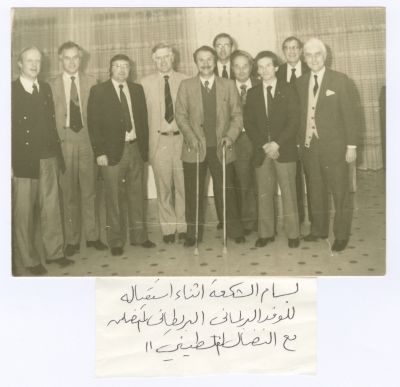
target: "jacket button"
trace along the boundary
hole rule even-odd
[[[28,141],[26,144],[27,145],[29,145]]]
[[[27,130],[27,133],[29,133],[29,130]]]
[[[26,117],[23,118],[26,119]]]
[[[63,129],[66,129],[65,125],[64,127],[63,125]]]

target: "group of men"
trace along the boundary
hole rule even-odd
[[[212,176],[218,229],[222,228],[223,210],[223,146],[226,153],[226,229],[228,237],[241,245],[253,231],[258,231],[257,248],[274,241],[276,232],[274,198],[278,181],[282,197],[283,223],[289,248],[297,248],[300,243],[300,224],[304,219],[302,178],[300,157],[304,165],[309,203],[310,233],[303,240],[312,241],[328,237],[329,226],[328,189],[332,192],[336,211],[333,228],[335,239],[331,250],[340,251],[346,247],[350,235],[351,211],[349,192],[348,163],[355,160],[359,131],[359,122],[349,80],[346,75],[326,68],[326,47],[320,40],[312,38],[303,46],[299,39],[290,36],[281,46],[287,62],[279,67],[277,55],[270,51],[262,51],[253,59],[247,52],[235,49],[234,41],[228,34],[222,33],[215,37],[212,47],[202,46],[193,53],[199,74],[192,78],[173,70],[174,54],[171,44],[160,43],[151,50],[156,72],[142,79],[140,84],[128,81],[131,63],[127,55],[119,54],[110,59],[110,79],[97,85],[95,78],[80,71],[82,49],[73,42],[66,42],[59,49],[59,58],[64,72],[47,83],[38,80],[42,58],[40,51],[32,46],[23,50],[17,60],[22,75],[12,83],[12,132],[13,216],[16,247],[23,265],[35,276],[47,273],[35,246],[34,207],[38,208],[46,264],[55,263],[65,267],[74,263],[70,257],[80,250],[81,221],[88,246],[102,251],[110,247],[113,256],[122,255],[129,231],[130,244],[150,248],[156,245],[147,238],[146,208],[143,197],[143,168],[145,161],[151,164],[156,182],[159,220],[164,243],[173,244],[177,238],[186,248],[196,244],[196,215],[198,210],[198,241],[203,240],[204,226],[203,200],[196,201],[196,190],[203,194],[207,168]],[[108,247],[100,239],[99,201],[96,185],[99,165],[104,179]],[[63,223],[60,211],[58,181],[63,203]],[[306,64],[300,60],[303,50]],[[127,204],[128,222],[123,204]]]

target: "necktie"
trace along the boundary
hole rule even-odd
[[[224,78],[228,78],[228,74],[226,69],[226,65],[224,65],[223,68],[222,77]]]
[[[82,122],[79,100],[76,83],[75,82],[75,77],[71,77],[70,103],[70,128],[75,132],[79,132],[82,127],[83,127]]]
[[[211,92],[210,91],[209,86],[208,88],[209,82],[207,81],[205,81],[205,88],[207,93]]]
[[[291,69],[292,73],[290,79],[290,83],[291,83],[295,84],[296,80],[296,74],[295,76],[296,69],[294,68]]]
[[[246,88],[247,90],[247,85],[244,84],[240,86],[241,90],[241,100],[243,107],[246,103],[247,92]]]
[[[170,90],[169,80],[169,76],[167,75],[163,77],[165,78],[165,120],[170,124],[174,119],[173,103]]]
[[[317,79],[318,79],[317,75],[314,75],[315,80],[315,84],[313,90],[314,96],[315,96],[317,92],[319,87]]]
[[[33,87],[32,95],[36,96],[34,97],[38,96],[39,92],[38,94],[38,89],[36,84],[34,82],[32,87]]]
[[[130,133],[132,129],[132,124],[129,109],[127,99],[123,90],[124,85],[119,85],[120,91],[120,99],[122,107],[125,126],[127,132]]]
[[[268,86],[267,89],[267,101],[268,113],[267,111],[268,118],[269,120],[272,111],[273,103],[273,97],[271,92],[272,88],[272,86]]]

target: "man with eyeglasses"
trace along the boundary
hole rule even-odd
[[[301,60],[302,52],[302,42],[297,38],[292,36],[285,39],[282,45],[282,51],[287,62],[279,66],[277,74],[277,78],[292,84],[296,85],[296,79],[302,75],[308,73],[310,70],[306,63]],[[305,214],[303,198],[303,182],[302,165],[299,159],[296,164],[296,181],[297,201],[299,213],[299,220],[301,224],[305,221]],[[311,222],[312,220],[312,214],[309,196],[307,194],[308,208],[308,217]],[[308,179],[306,175],[306,187]]]
[[[213,42],[213,46],[217,54],[217,61],[216,65],[214,69],[214,73],[218,76],[229,79],[235,80],[235,75],[231,68],[231,64],[230,57],[235,48],[234,43],[232,38],[229,34],[225,33],[220,33],[214,38]]]
[[[107,235],[108,241],[113,257],[122,255],[128,232],[124,202],[125,196],[127,205],[130,245],[140,245],[145,248],[152,248],[156,245],[148,240],[145,209],[143,195],[142,179],[144,162],[148,162],[148,150],[149,134],[146,102],[143,87],[127,80],[130,72],[130,58],[123,54],[119,54],[110,59],[110,74],[111,78],[107,81],[92,87],[88,103],[88,123],[89,133],[95,159],[102,168],[105,186]]]
[[[96,194],[98,167],[94,161],[93,152],[89,137],[87,121],[87,104],[91,87],[96,84],[96,80],[93,76],[87,75],[80,71],[83,49],[71,40],[61,45],[58,51],[59,59],[63,70],[61,74],[49,81],[53,94],[55,107],[57,130],[61,141],[61,145],[66,165],[66,172],[59,177],[62,192],[64,211],[65,255],[71,256],[80,251],[80,245],[82,222],[86,241],[86,247],[93,247],[97,250],[105,250],[109,247],[100,241],[99,199]],[[80,188],[81,198],[79,194],[78,184]],[[79,200],[82,200],[82,206],[80,206]]]
[[[315,38],[310,38],[304,46],[305,58],[311,72],[302,76],[296,81],[300,104],[300,125],[299,136],[300,154],[306,173],[309,177],[308,192],[310,196],[313,216],[309,234],[302,239],[307,242],[315,242],[321,239],[327,239],[329,234],[330,214],[328,195],[328,189],[332,192],[335,210],[333,229],[335,240],[331,247],[332,251],[341,251],[345,249],[348,243],[351,228],[352,212],[350,200],[349,177],[349,163],[355,161],[357,155],[356,148],[360,138],[361,123],[354,90],[348,77],[344,74],[325,67],[327,52],[323,42]]]

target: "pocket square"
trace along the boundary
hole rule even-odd
[[[326,96],[334,95],[335,93],[335,92],[328,89],[326,92]]]

